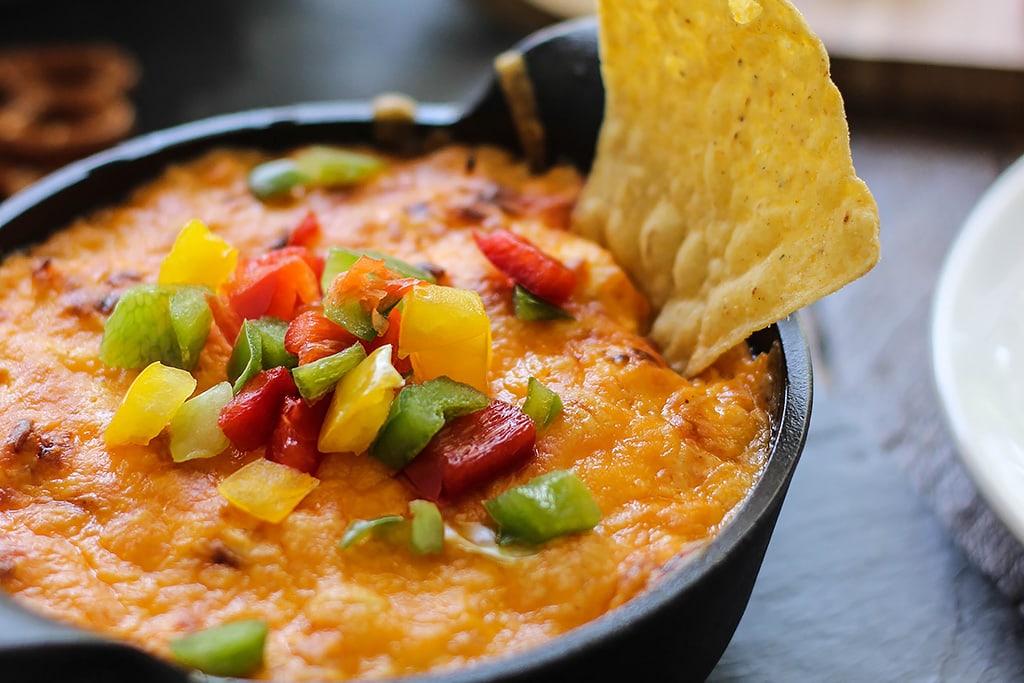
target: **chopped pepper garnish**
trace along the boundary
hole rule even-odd
[[[295,155],[295,161],[301,172],[315,184],[327,187],[338,187],[355,185],[366,181],[384,170],[386,164],[378,157],[335,147],[321,146],[312,146],[301,151]]]
[[[563,535],[592,529],[601,520],[601,513],[589,491],[580,479],[571,471],[556,470],[535,478],[525,484],[509,489],[495,498],[484,502],[485,509],[498,525],[502,542],[521,542],[536,545]]]
[[[197,383],[189,372],[176,368],[166,366],[158,362],[153,362],[138,375],[129,387],[104,434],[105,443],[112,446],[132,444],[145,445],[162,431],[175,413],[194,391]]]
[[[371,535],[376,536],[382,535],[383,530],[389,527],[393,528],[406,522],[405,518],[399,515],[389,515],[367,520],[354,520],[349,526],[338,545],[340,549],[347,549],[368,539]]]
[[[237,250],[225,241],[211,232],[205,224],[194,219],[187,222],[178,235],[169,253],[161,265],[158,278],[159,284],[166,285],[184,284],[199,285],[215,288],[227,281],[235,269],[238,256]]]
[[[192,633],[169,643],[169,647],[174,658],[183,665],[217,676],[242,677],[253,673],[262,666],[268,625],[261,619],[249,619],[224,624]]]
[[[427,554],[438,554],[443,551],[444,541],[444,524],[440,511],[435,503],[424,500],[414,500],[409,502],[409,509],[412,514],[410,530],[410,546],[414,554],[420,555]]]
[[[362,453],[368,448],[387,418],[395,390],[403,386],[404,380],[390,363],[392,349],[387,344],[375,350],[342,378],[336,387],[319,435],[318,447],[323,453],[340,452]]]
[[[564,302],[575,288],[576,273],[556,259],[543,252],[524,237],[505,230],[496,230],[489,233],[474,232],[473,237],[484,256],[499,270],[515,282],[545,301],[558,305]]]
[[[538,321],[564,319],[573,320],[573,316],[562,308],[549,303],[531,293],[519,284],[513,287],[513,308],[515,316],[519,319],[530,322]]]
[[[298,363],[298,358],[285,348],[285,338],[289,323],[273,318],[263,318],[259,320],[245,320],[237,338],[226,367],[227,379],[233,383],[233,389],[237,393],[257,372],[279,366],[293,369]]]
[[[280,417],[267,444],[265,456],[268,460],[286,465],[302,472],[313,474],[319,465],[322,454],[317,447],[318,435],[329,404],[323,400],[312,405],[301,399],[289,396],[285,398]]]
[[[388,515],[369,520],[354,520],[349,526],[338,545],[340,549],[344,550],[367,540],[371,537],[394,544],[405,544],[414,555],[440,554],[444,549],[445,527],[440,511],[434,503],[424,500],[411,500],[408,505],[411,519],[396,515]]]
[[[324,315],[329,319],[365,341],[373,340],[380,331],[378,327],[392,307],[411,289],[420,281],[415,278],[404,277],[387,267],[384,261],[361,255],[349,268],[333,279],[323,299]]]
[[[221,411],[231,400],[233,396],[231,385],[227,382],[221,382],[185,402],[170,419],[169,431],[170,435],[170,452],[174,462],[213,457],[226,449],[231,443],[218,424],[218,418]]]
[[[302,220],[289,234],[287,239],[286,246],[299,246],[308,248],[316,246],[319,242],[322,234],[322,231],[319,220],[315,212],[310,209]]]
[[[302,397],[308,402],[312,403],[333,390],[342,377],[353,369],[366,358],[366,351],[360,343],[354,343],[350,347],[330,356],[325,357],[297,367],[292,370],[293,378]]]
[[[403,474],[423,498],[431,500],[451,499],[480,486],[500,475],[525,463],[532,454],[536,436],[536,424],[516,406],[499,400],[494,400],[483,410],[453,419],[430,442],[403,470]]]
[[[490,399],[477,389],[446,377],[439,377],[425,382],[404,387],[391,405],[387,419],[370,448],[369,454],[395,469],[400,469],[417,456],[449,419],[481,410],[490,403]]]
[[[531,376],[528,381],[527,394],[521,411],[529,416],[536,424],[539,431],[548,427],[561,412],[563,405],[559,395],[545,386],[536,378]]]
[[[142,284],[125,290],[105,325],[99,351],[100,359],[108,366],[139,370],[156,361],[186,370],[194,367],[208,335],[212,318],[203,290],[197,287]]]
[[[323,263],[303,247],[285,247],[239,263],[232,277],[222,288],[229,306],[243,319],[257,319],[267,316],[289,321],[294,317],[299,307],[318,301],[321,296],[318,276]]]
[[[337,353],[349,347],[360,340],[340,326],[325,317],[320,309],[308,309],[298,314],[290,323],[284,341],[285,349],[296,355],[300,366]]]
[[[361,256],[366,256],[371,259],[383,261],[386,267],[399,275],[424,281],[434,284],[436,280],[432,274],[409,263],[376,250],[368,249],[361,250],[338,247],[331,247],[326,258],[321,284],[324,291],[328,290],[335,277],[351,268]]]
[[[403,306],[401,327],[399,337],[399,354],[409,356],[416,377],[423,380],[446,376],[485,392],[489,389],[488,376],[491,359],[491,334],[490,321],[478,293],[468,290],[421,283],[406,295]]]
[[[224,479],[217,487],[218,492],[234,506],[263,521],[277,523],[284,519],[319,483],[318,479],[295,468],[262,458],[249,463]]]
[[[248,178],[248,186],[253,195],[262,200],[266,200],[285,195],[298,186],[308,184],[310,180],[293,159],[276,159],[255,166],[250,172]]]
[[[273,432],[286,397],[291,396],[298,397],[298,392],[289,370],[283,367],[276,367],[258,373],[242,388],[222,410],[218,417],[218,425],[236,448],[243,451],[252,450],[265,444]]]

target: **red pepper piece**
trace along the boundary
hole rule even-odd
[[[207,301],[211,310],[214,322],[222,334],[229,344],[233,344],[237,337],[243,323],[243,319],[235,310],[231,308],[227,301],[223,296],[215,295],[207,295]]]
[[[286,246],[297,246],[309,248],[315,247],[320,241],[322,234],[322,230],[316,212],[309,210],[303,219],[291,232],[287,240]]]
[[[320,299],[319,278],[316,273],[317,266],[322,272],[323,262],[303,247],[284,247],[255,258],[243,261],[236,270],[232,278],[224,287],[224,293],[231,308],[244,319],[254,319],[270,316],[289,321],[294,317],[297,307]]]
[[[451,420],[402,471],[421,497],[432,501],[455,498],[494,479],[501,474],[523,465],[532,455],[536,437],[536,424],[516,406],[499,400],[495,400],[482,410]]]
[[[575,272],[559,261],[548,255],[523,237],[506,230],[497,230],[489,233],[474,232],[473,236],[480,250],[495,267],[514,281],[541,299],[554,304],[561,304],[569,297],[575,286],[576,277]]]
[[[284,399],[281,415],[267,445],[265,456],[268,460],[280,463],[312,475],[316,470],[323,454],[317,450],[317,439],[330,402],[323,399],[309,406],[303,399],[289,396]]]
[[[284,339],[285,349],[298,357],[298,365],[303,365],[339,352],[349,347],[359,339],[340,326],[325,317],[320,309],[307,309],[296,316],[290,323]]]
[[[218,425],[236,448],[243,451],[255,449],[265,444],[276,426],[281,410],[286,398],[300,396],[288,368],[278,366],[258,373],[232,399],[221,411],[218,417]]]

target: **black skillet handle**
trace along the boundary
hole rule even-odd
[[[545,135],[546,156],[549,161],[569,161],[584,172],[588,171],[593,159],[604,108],[604,91],[599,62],[596,19],[584,18],[560,23],[531,35],[512,48],[522,54],[533,89]],[[502,92],[493,76],[483,86],[467,108],[464,117],[453,126],[454,137],[465,142],[491,142],[518,149],[518,141]]]
[[[123,683],[186,683],[190,680],[188,672],[165,663],[133,647],[108,641],[36,616],[4,597],[0,596],[0,679],[7,683]]]

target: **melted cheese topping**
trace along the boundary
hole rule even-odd
[[[261,679],[310,680],[379,677],[449,667],[529,647],[597,617],[643,591],[672,556],[696,550],[724,524],[757,479],[768,450],[771,376],[768,358],[734,350],[698,379],[689,382],[670,370],[643,335],[648,306],[606,252],[564,230],[582,180],[568,168],[533,177],[497,150],[451,147],[416,160],[391,160],[388,172],[356,190],[310,191],[298,199],[262,204],[247,191],[246,174],[264,156],[223,150],[170,170],[118,207],[96,213],[0,266],[0,585],[19,601],[56,618],[127,640],[165,657],[170,638],[237,618],[264,617],[271,627]],[[405,512],[413,490],[367,455],[328,454],[317,473],[322,483],[280,524],[261,523],[229,505],[215,490],[218,481],[261,454],[228,451],[210,460],[172,464],[164,436],[145,447],[105,448],[102,433],[136,372],[107,368],[96,358],[104,322],[118,293],[138,282],[153,281],[181,225],[197,217],[250,257],[271,249],[311,209],[319,215],[326,246],[373,247],[415,264],[430,263],[444,270],[444,283],[480,292],[493,325],[492,396],[521,405],[531,375],[561,395],[565,412],[537,439],[536,456],[526,467],[442,509],[446,521],[459,526],[487,521],[481,501],[551,469],[572,469],[586,482],[604,515],[594,532],[557,539],[532,556],[505,563],[448,545],[439,556],[415,557],[402,547],[373,542],[341,553],[335,546],[351,521]],[[508,282],[477,250],[470,232],[479,227],[505,227],[521,234],[577,271],[579,283],[567,306],[575,322],[527,323],[512,316]],[[200,391],[221,379],[230,344],[214,330],[196,370]]]

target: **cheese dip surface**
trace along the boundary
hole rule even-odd
[[[528,648],[600,616],[646,589],[671,557],[700,550],[745,499],[762,470],[769,449],[771,392],[776,381],[768,353],[752,358],[745,348],[734,349],[692,381],[671,370],[645,336],[649,306],[605,250],[566,231],[582,181],[575,171],[561,167],[535,177],[500,150],[452,146],[415,159],[386,158],[385,169],[352,188],[311,187],[262,202],[249,190],[249,171],[270,157],[252,151],[222,150],[170,169],[116,207],[99,211],[0,265],[0,587],[34,611],[130,642],[166,658],[175,638],[240,619],[261,619],[267,626],[265,653],[254,678],[295,681],[382,677],[447,668]],[[112,367],[100,360],[101,338],[115,305],[130,288],[156,281],[183,225],[199,219],[246,263],[299,241],[320,267],[331,247],[378,251],[428,272],[439,286],[477,293],[490,325],[490,356],[478,387],[492,401],[522,407],[532,378],[557,395],[563,408],[536,435],[524,458],[450,494],[424,495],[423,483],[371,453],[326,450],[303,468],[316,484],[278,523],[246,511],[217,488],[245,465],[264,461],[268,445],[240,449],[237,441],[212,457],[174,462],[168,429],[144,444],[111,442],[108,426],[140,370]],[[550,471],[573,472],[601,511],[595,527],[532,544],[495,545],[495,522],[482,503]],[[515,315],[512,278],[485,252],[489,236],[515,234],[572,272],[571,292],[555,307],[566,315],[538,321]],[[409,515],[410,500],[435,498],[447,529],[442,549],[420,553],[381,534],[338,547],[355,521]],[[239,320],[212,305],[214,321],[192,371],[198,394],[225,381]],[[427,360],[413,355],[413,366],[398,373],[406,387],[425,382]],[[319,310],[319,302],[300,301],[293,314]],[[386,336],[387,320],[374,312],[374,331]],[[411,303],[396,307],[411,325]],[[313,215],[317,230],[297,235]],[[404,341],[394,339],[398,367]],[[405,282],[403,293],[428,286]]]

